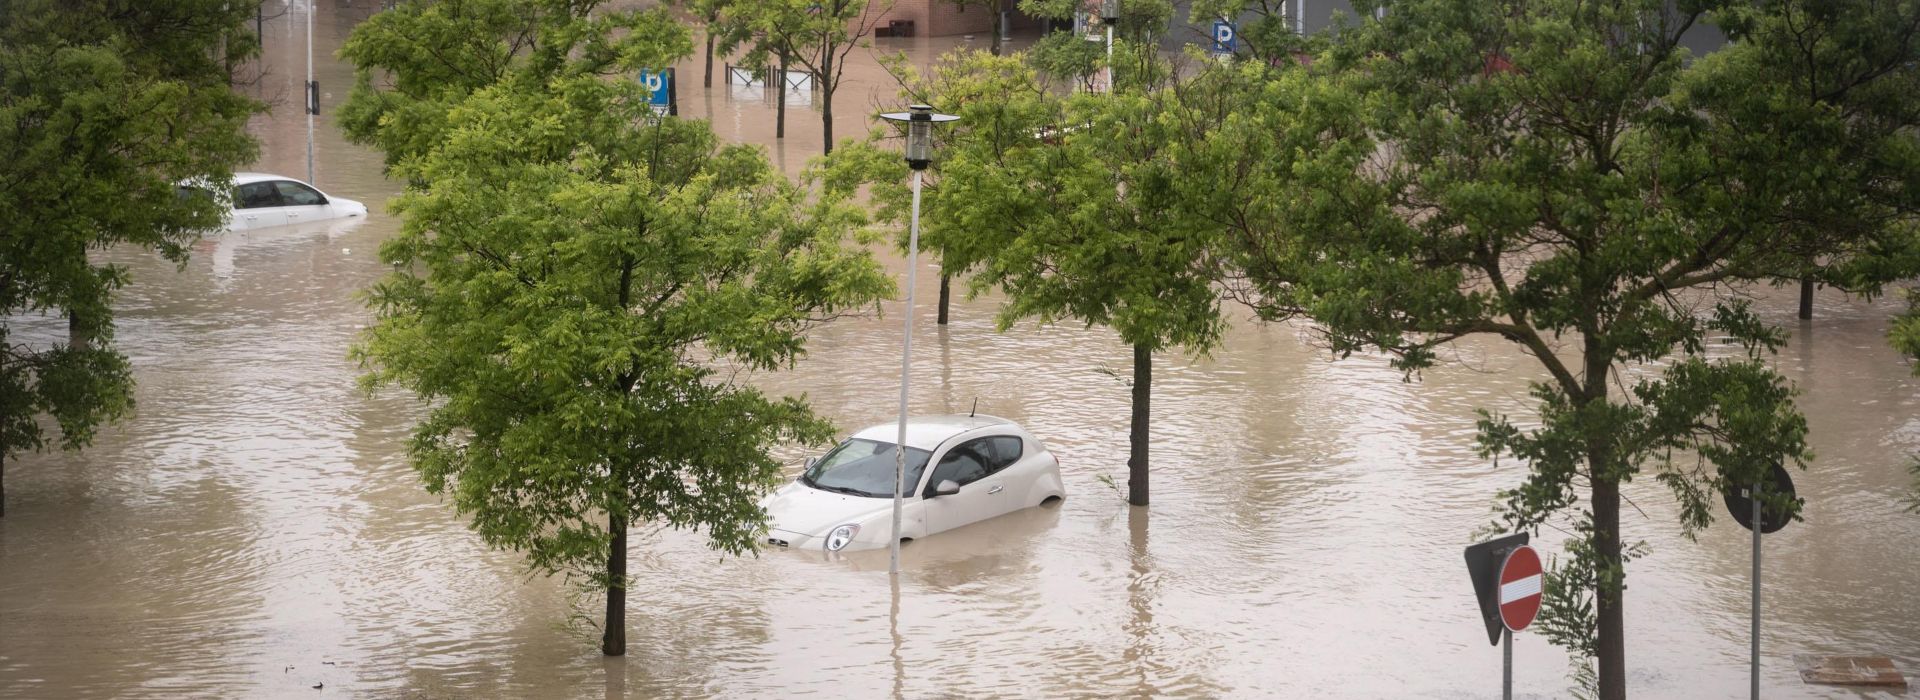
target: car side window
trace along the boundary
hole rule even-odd
[[[285,205],[290,206],[319,205],[327,204],[327,199],[316,190],[303,184],[290,181],[274,181],[274,185]]]
[[[1014,436],[995,436],[987,439],[991,447],[991,456],[990,471],[996,472],[1010,466],[1019,460],[1023,455],[1023,446],[1021,438]]]
[[[985,477],[991,472],[989,458],[983,453],[990,447],[986,439],[979,439],[960,444],[952,448],[943,456],[927,486],[926,495],[932,495],[942,480],[952,480],[962,486]]]
[[[270,182],[257,182],[237,186],[235,201],[235,209],[248,209],[281,206],[280,198]]]

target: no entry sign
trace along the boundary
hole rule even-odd
[[[1537,615],[1541,604],[1543,573],[1541,562],[1536,552],[1529,546],[1521,545],[1509,552],[1501,565],[1499,577],[1499,614],[1502,622],[1507,629],[1518,632],[1528,627]]]

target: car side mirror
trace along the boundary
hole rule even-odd
[[[804,461],[803,466],[803,470],[809,470],[819,462],[819,456],[809,456]]]
[[[943,480],[936,485],[934,493],[935,496],[953,495],[958,493],[960,489],[960,485],[949,478],[948,480]]]

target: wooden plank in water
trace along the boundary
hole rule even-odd
[[[1908,683],[1887,656],[1837,656],[1798,654],[1793,657],[1804,683],[1812,684],[1869,686],[1905,688]]]

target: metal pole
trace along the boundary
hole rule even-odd
[[[1512,655],[1512,631],[1508,629],[1503,631],[1502,645],[1503,649],[1503,689],[1502,696],[1503,700],[1512,700],[1513,692],[1512,670],[1513,666]]]
[[[1112,23],[1108,23],[1106,28],[1107,92],[1111,94],[1116,92],[1115,85],[1115,74],[1113,62],[1114,28]]]
[[[306,179],[308,184],[317,186],[314,175],[314,114],[317,110],[317,92],[314,88],[312,35],[315,0],[309,0],[307,7],[307,25],[306,29],[307,51],[307,74],[306,79],[308,99],[307,116],[307,168]]]
[[[1752,578],[1751,685],[1751,699],[1756,700],[1760,697],[1760,629],[1761,595],[1760,583],[1761,567],[1761,538],[1763,526],[1761,505],[1758,496],[1759,490],[1757,486],[1750,488],[1750,495],[1752,507]]]
[[[906,440],[907,434],[909,377],[914,306],[914,294],[922,171],[915,169],[912,173],[912,210],[910,228],[910,242],[906,276],[906,304],[904,314],[904,335],[901,380],[898,437],[896,448],[896,477],[893,506],[890,567],[890,576],[899,573],[900,545]]]

